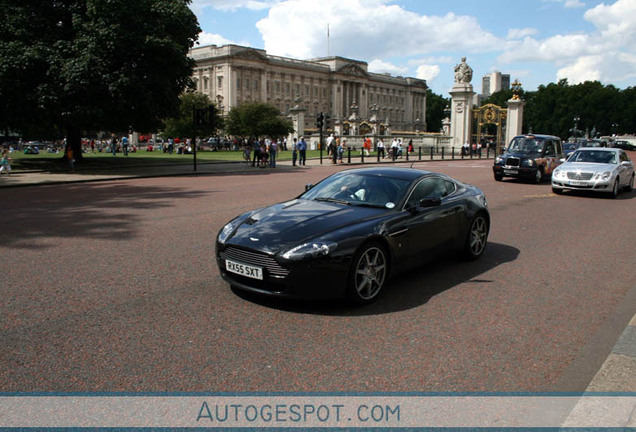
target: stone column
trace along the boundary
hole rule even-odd
[[[451,107],[451,126],[450,124],[451,145],[456,148],[460,147],[465,143],[471,144],[472,134],[472,103],[475,93],[470,83],[455,83],[450,93],[452,98]]]
[[[514,98],[507,101],[508,109],[506,124],[506,128],[505,145],[507,146],[514,137],[522,134],[523,114],[525,102],[519,98]]]
[[[299,106],[299,99],[297,99],[297,105],[290,109],[290,114],[292,121],[294,132],[288,135],[287,140],[289,148],[293,142],[293,138],[298,138],[304,135],[305,119],[305,115],[306,109]]]

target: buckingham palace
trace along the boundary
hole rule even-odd
[[[265,50],[235,45],[193,47],[189,55],[196,61],[193,78],[197,91],[208,95],[221,111],[225,113],[233,107],[246,103],[261,102],[272,104],[284,115],[288,115],[293,107],[300,107],[306,111],[305,126],[308,131],[315,127],[316,114],[323,112],[330,117],[328,128],[342,128],[346,134],[348,124],[353,121],[360,126],[359,134],[363,134],[371,122],[384,132],[389,130],[406,132],[425,131],[427,85],[425,80],[408,77],[396,77],[389,74],[370,73],[366,62],[336,56],[306,60],[302,60],[268,55]]]

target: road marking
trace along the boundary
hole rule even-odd
[[[552,198],[557,196],[556,194],[550,193],[546,193],[542,194],[528,195],[523,196],[523,198]]]

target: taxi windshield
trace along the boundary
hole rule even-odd
[[[510,144],[508,148],[508,152],[523,153],[539,153],[543,150],[544,142],[540,141],[535,138],[525,137],[516,137]]]

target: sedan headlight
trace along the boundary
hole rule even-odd
[[[232,221],[225,225],[219,233],[217,239],[219,243],[224,244],[225,244],[229,237],[231,236],[238,226],[238,222],[236,219]]]
[[[310,258],[314,258],[328,255],[330,253],[337,247],[337,243],[331,242],[310,242],[295,247],[284,252],[280,255],[285,259],[295,261]]]
[[[558,178],[564,178],[566,175],[565,171],[558,169],[558,168],[553,171],[553,177]]]
[[[594,180],[600,180],[604,181],[609,180],[612,174],[610,171],[607,171],[602,173],[598,172],[596,173],[594,177]]]

